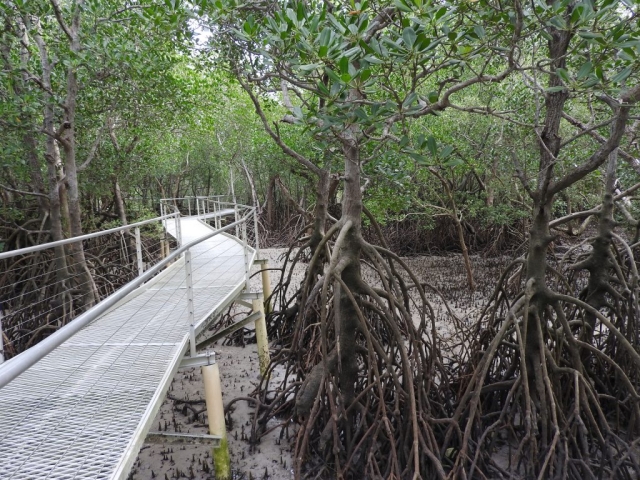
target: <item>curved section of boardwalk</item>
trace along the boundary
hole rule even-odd
[[[189,328],[184,264],[181,259],[36,364],[0,391],[0,479],[100,479],[125,478],[188,346]],[[243,290],[245,277],[245,258],[243,246],[236,238],[221,234],[199,244],[191,250],[192,257],[195,316],[200,328],[210,315],[229,304]],[[193,217],[181,218],[182,240],[184,244],[210,233],[212,229]],[[253,262],[255,252],[250,252],[249,261]]]

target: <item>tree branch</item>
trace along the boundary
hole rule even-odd
[[[241,77],[237,72],[236,77],[242,87],[250,97],[257,113],[261,120],[266,131],[276,143],[286,154],[290,156],[317,175],[321,173],[321,169],[314,164],[308,159],[292,149],[284,143],[280,136],[273,131],[266,116],[263,111],[259,102],[253,91]]]

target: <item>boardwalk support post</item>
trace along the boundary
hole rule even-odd
[[[140,231],[139,227],[135,227],[135,233],[136,251],[138,274],[141,275],[144,273],[142,253],[141,244],[141,238]]]
[[[259,312],[260,314],[259,318],[255,320],[255,328],[257,343],[257,347],[259,360],[260,372],[263,377],[267,374],[270,358],[267,330],[264,312],[264,297],[252,301],[253,312],[255,313]]]
[[[215,357],[213,357],[213,363],[202,367],[202,375],[204,383],[205,397],[209,426],[209,431],[211,435],[215,435],[221,438],[219,447],[213,449],[212,455],[214,460],[215,476],[216,480],[231,480],[231,475],[230,458],[229,454],[224,414],[224,410],[221,389],[219,366],[215,361]]]

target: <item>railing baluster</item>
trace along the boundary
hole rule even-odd
[[[257,207],[254,206],[254,210],[253,214],[254,218],[254,230],[255,242],[256,258],[260,258],[260,254],[259,249],[260,251],[259,242],[259,234],[258,230],[259,226],[258,221],[258,216]]]
[[[136,253],[138,269],[138,275],[142,275],[144,270],[143,265],[142,251],[141,244],[141,238],[140,231],[139,227],[135,227]]]
[[[237,222],[238,222],[238,218],[239,214],[237,204],[236,205],[234,201],[234,221]],[[235,233],[236,237],[239,237],[239,230],[237,225],[235,228],[236,235]]]

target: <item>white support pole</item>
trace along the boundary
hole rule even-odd
[[[142,254],[141,243],[141,238],[140,231],[139,227],[135,227],[134,233],[135,231],[136,252],[138,271],[138,275],[142,275],[144,271]]]
[[[215,474],[216,480],[231,480],[231,475],[230,458],[229,454],[225,423],[223,402],[221,390],[221,386],[219,366],[213,359],[215,363],[202,367],[202,374],[205,392],[205,398],[210,434],[221,437],[219,448],[213,448],[213,454]]]
[[[255,322],[255,328],[257,343],[257,347],[259,360],[260,372],[263,377],[267,374],[268,368],[270,361],[270,357],[268,339],[264,309],[264,304],[263,302],[264,298],[260,298],[252,301],[253,312],[262,314]]]
[[[272,307],[271,296],[272,292],[270,282],[269,264],[267,259],[263,259],[261,266],[262,272],[261,270],[262,287],[265,304],[266,313],[272,313]]]

